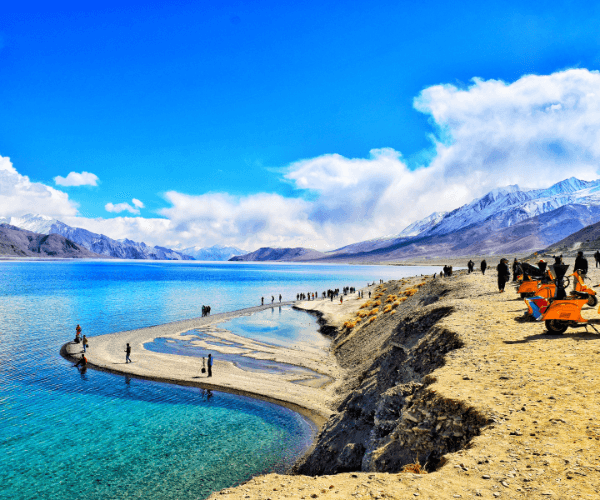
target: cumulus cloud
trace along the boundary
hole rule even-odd
[[[143,208],[143,203],[136,199],[132,200],[134,206],[130,205],[129,203],[125,202],[114,204],[110,202],[105,205],[105,210],[109,212],[115,213],[119,213],[125,211],[127,211],[133,214],[140,214],[139,208]]]
[[[574,69],[543,76],[529,75],[511,83],[494,80],[473,79],[469,86],[437,85],[424,89],[414,100],[415,109],[430,116],[434,129],[431,137],[434,154],[430,163],[411,169],[399,152],[389,148],[372,149],[367,158],[347,158],[336,153],[300,160],[288,165],[283,179],[308,194],[302,198],[289,198],[271,193],[259,193],[235,197],[226,193],[210,193],[194,196],[169,190],[164,196],[170,206],[160,211],[161,218],[117,217],[110,219],[85,219],[75,216],[76,208],[65,193],[37,184],[18,174],[7,159],[0,159],[0,190],[13,190],[16,201],[23,196],[20,210],[32,211],[40,196],[45,198],[52,214],[65,214],[64,222],[117,238],[129,238],[167,246],[208,246],[218,243],[253,249],[263,246],[302,246],[320,249],[332,249],[349,243],[396,233],[411,223],[437,211],[452,210],[497,187],[516,183],[524,187],[544,187],[571,176],[589,180],[597,178],[600,157],[600,73],[583,69]],[[137,216],[145,205],[137,198],[130,203],[106,204],[105,209],[113,213],[128,212]]]
[[[65,186],[82,186],[86,185],[93,186],[97,186],[98,178],[95,174],[84,171],[80,173],[74,172],[69,173],[66,178],[59,176],[54,178],[56,185]]]
[[[31,182],[29,178],[18,173],[8,157],[0,157],[0,216],[20,216],[29,213],[41,213],[54,217],[71,216],[77,214],[77,204],[70,199],[66,193],[40,183]]]
[[[473,84],[464,90],[451,85],[439,85],[427,88],[415,100],[415,109],[430,115],[441,133],[434,140],[437,153],[429,168],[442,174],[444,180],[464,180],[471,183],[475,195],[499,186],[515,183],[535,187],[542,187],[571,176],[589,180],[598,177],[598,165],[600,158],[600,129],[597,125],[600,119],[600,73],[585,69],[574,69],[542,76],[528,75],[511,84],[496,80],[473,79]]]

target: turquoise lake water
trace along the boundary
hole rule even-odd
[[[213,314],[253,306],[281,293],[286,301],[298,294],[348,286],[362,287],[371,282],[440,271],[432,268],[327,265],[122,261],[56,261],[48,262],[0,262],[0,499],[206,498],[211,492],[236,484],[265,471],[285,471],[311,444],[314,431],[312,425],[299,415],[279,406],[218,392],[209,395],[199,389],[156,383],[89,370],[83,374],[59,356],[60,345],[72,339],[77,322],[88,337],[200,316],[202,304],[211,305]],[[302,341],[302,325],[293,328],[275,315],[260,327],[253,320],[235,327],[273,342]]]

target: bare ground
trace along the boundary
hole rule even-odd
[[[543,324],[522,321],[525,305],[510,285],[504,294],[497,293],[495,272],[491,269],[484,277],[480,273],[430,280],[413,296],[386,314],[380,311],[352,329],[344,329],[334,340],[333,351],[347,375],[332,399],[339,405],[319,435],[314,449],[297,466],[316,475],[272,474],[257,477],[238,487],[214,493],[210,499],[347,498],[600,498],[600,425],[598,418],[600,368],[595,362],[600,352],[600,335],[570,328],[564,335],[548,335]],[[348,302],[336,314],[332,304],[321,303],[323,318],[338,324],[355,318],[361,301]],[[428,458],[428,474],[399,473],[404,464],[416,461],[419,449],[422,464]],[[407,286],[394,281],[383,286],[382,307],[390,295],[398,295]],[[600,272],[591,268],[589,284],[600,284]],[[597,308],[584,307],[583,317],[598,318]],[[351,467],[347,472],[321,472],[345,467]],[[439,352],[432,348],[438,340],[444,348]],[[395,403],[386,410],[385,401]],[[375,407],[375,414],[363,410]]]

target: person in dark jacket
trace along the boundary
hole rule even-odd
[[[482,259],[480,266],[482,274],[484,275],[487,268],[487,263],[485,259],[483,261]]]
[[[539,268],[542,275],[544,275],[546,271],[547,265],[547,264],[542,258],[538,263],[538,268]]]
[[[579,251],[576,258],[574,268],[576,270],[580,270],[583,274],[587,274],[588,270],[588,262],[586,258],[584,256],[583,251]]]
[[[474,270],[474,262],[471,260],[469,260],[468,265],[468,272],[469,274],[473,272]]]
[[[595,260],[596,264],[596,267],[600,267],[600,251],[597,250],[594,255]]]
[[[508,280],[510,280],[510,270],[507,259],[503,258],[500,262],[497,267],[498,275],[498,284],[499,292],[501,293],[505,291],[505,285]]]

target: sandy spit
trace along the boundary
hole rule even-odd
[[[261,311],[279,307],[278,303],[244,309],[139,329],[92,337],[88,337],[89,347],[86,355],[88,367],[119,374],[125,374],[145,379],[198,387],[257,398],[287,407],[309,418],[320,428],[332,413],[334,393],[343,372],[329,348],[316,348],[301,344],[288,348],[270,345],[235,335],[219,327],[219,323]],[[202,363],[201,358],[152,352],[144,348],[144,344],[159,338],[186,338],[180,335],[196,328],[225,342],[223,346],[209,345],[215,359],[212,378],[201,373]],[[266,359],[312,370],[321,376],[316,383],[313,377],[294,374],[280,374],[242,370],[229,361],[219,360],[219,352],[226,352],[246,351],[245,356],[261,360]],[[70,342],[64,345],[61,352],[71,360],[80,359],[82,352],[81,344]],[[127,342],[132,346],[131,363],[125,363],[125,349]],[[283,302],[281,306],[295,305],[295,302]],[[226,344],[233,342],[241,345],[233,348]],[[193,341],[202,346],[202,341]]]

